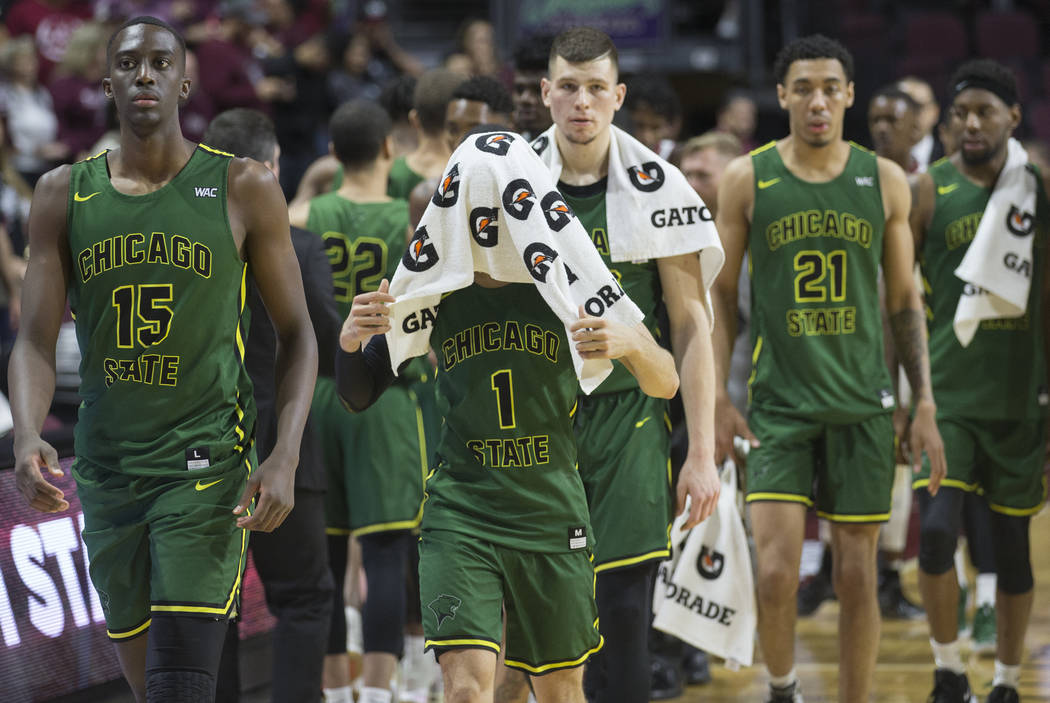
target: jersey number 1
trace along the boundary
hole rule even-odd
[[[511,369],[503,369],[491,374],[491,388],[497,395],[497,409],[500,429],[512,429],[516,427],[513,390],[512,373]]]

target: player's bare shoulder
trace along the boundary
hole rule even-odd
[[[750,154],[744,154],[733,159],[726,167],[719,185],[718,193],[719,213],[732,217],[743,217],[750,221],[754,200],[755,183],[754,167]]]
[[[230,219],[230,224],[239,247],[250,236],[262,230],[267,230],[269,224],[280,222],[287,225],[288,219],[287,205],[282,191],[275,177],[265,166],[250,158],[234,157],[230,162],[228,180],[228,204]]]
[[[879,180],[881,187],[885,213],[887,218],[897,216],[906,218],[911,208],[911,193],[905,172],[898,164],[887,158],[880,156],[876,157]]]

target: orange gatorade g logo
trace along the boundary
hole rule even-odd
[[[457,203],[460,185],[460,175],[458,162],[452,166],[439,185],[432,199],[433,203],[438,206],[447,208],[452,206]]]
[[[500,132],[495,133],[485,134],[478,137],[475,142],[475,146],[481,151],[501,156],[506,155],[514,138],[511,134]]]
[[[550,229],[556,232],[560,231],[571,221],[574,216],[573,212],[556,189],[544,196],[541,202],[541,206]]]
[[[477,207],[470,212],[470,225],[473,238],[481,247],[492,247],[498,244],[498,208]]]
[[[662,168],[658,163],[653,161],[643,163],[639,166],[632,166],[628,168],[628,175],[633,185],[639,190],[645,192],[652,192],[657,190],[663,185],[665,178]]]
[[[402,258],[402,264],[409,270],[415,272],[426,271],[435,265],[439,259],[436,249],[431,242],[425,226],[417,229]]]
[[[505,211],[516,219],[523,220],[527,219],[535,203],[536,196],[530,183],[524,179],[515,179],[508,184],[503,193],[502,200]]]
[[[541,243],[534,243],[527,246],[523,254],[524,261],[529,270],[531,275],[538,281],[545,282],[549,270],[551,265],[558,256],[557,252],[551,248]]]

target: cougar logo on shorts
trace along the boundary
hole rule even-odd
[[[549,227],[556,232],[561,231],[572,219],[575,215],[558,191],[554,190],[545,195],[541,202],[542,208]]]
[[[558,256],[557,252],[551,248],[541,243],[534,243],[527,246],[523,254],[524,261],[529,270],[531,275],[538,281],[545,282],[550,266]]]
[[[428,604],[428,608],[434,613],[437,619],[437,625],[439,629],[447,619],[454,619],[457,610],[460,606],[462,602],[459,598],[446,594],[442,594]]]
[[[547,148],[549,144],[549,138],[545,135],[541,135],[531,143],[532,150],[538,155],[541,155]]]
[[[425,226],[417,229],[402,258],[402,264],[409,270],[415,272],[421,272],[431,268],[436,264],[439,258],[435,248],[431,242]]]
[[[1022,211],[1015,206],[1011,205],[1006,221],[1007,229],[1016,236],[1021,237],[1025,237],[1032,233],[1034,222],[1034,215],[1030,213]]]
[[[696,564],[698,573],[704,578],[708,580],[715,580],[720,576],[724,568],[725,558],[723,554],[710,548],[703,544]]]
[[[652,192],[658,190],[663,184],[665,179],[662,167],[656,161],[651,161],[643,163],[639,166],[632,166],[628,168],[628,175],[633,185],[640,190],[644,192]]]
[[[492,247],[498,244],[498,212],[497,208],[477,207],[470,212],[470,225],[473,238],[481,247]]]
[[[514,138],[511,134],[500,132],[495,133],[485,134],[478,137],[475,142],[476,147],[481,151],[502,156],[506,155]]]
[[[458,163],[455,163],[445,176],[436,190],[431,202],[440,207],[451,207],[457,202],[459,193],[460,181],[460,177]]]
[[[526,220],[535,204],[536,196],[529,182],[524,179],[515,179],[508,184],[503,194],[502,200],[504,208],[508,214],[520,220]]]

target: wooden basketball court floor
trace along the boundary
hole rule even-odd
[[[933,685],[933,667],[927,626],[924,620],[883,622],[872,700],[882,703],[920,703],[925,701]],[[1050,509],[1045,508],[1031,522],[1031,542],[1036,595],[1026,638],[1026,646],[1019,692],[1023,703],[1050,702]],[[836,637],[838,612],[837,602],[824,602],[813,616],[798,619],[796,661],[806,703],[837,701],[838,666]],[[765,670],[760,661],[748,669],[733,672],[712,660],[713,681],[707,685],[688,687],[684,696],[675,700],[681,703],[714,703],[763,700],[767,689]],[[991,687],[994,669],[994,656],[981,657],[968,653],[969,680],[972,688],[982,703]],[[906,563],[902,576],[906,594],[915,602],[919,602],[915,559]],[[756,661],[761,659],[756,645]]]

